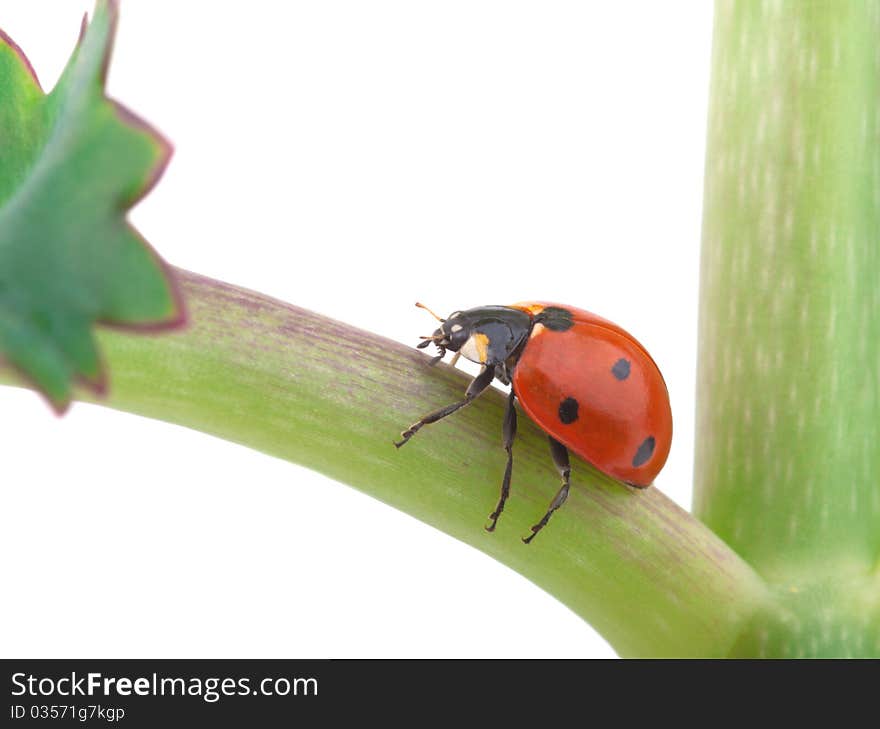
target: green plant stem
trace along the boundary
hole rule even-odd
[[[593,625],[623,655],[725,656],[767,595],[764,584],[748,566],[707,529],[655,489],[635,491],[607,479],[582,462],[574,461],[571,496],[531,546],[519,540],[543,513],[559,486],[544,434],[522,415],[514,455],[513,494],[494,534],[484,531],[485,518],[495,505],[506,458],[500,444],[504,396],[494,389],[450,419],[427,427],[400,451],[392,445],[401,430],[425,411],[461,398],[468,377],[444,364],[429,368],[428,357],[413,349],[243,289],[179,271],[191,317],[190,325],[179,333],[148,336],[103,330],[99,339],[112,377],[106,405],[200,430],[309,467],[362,490],[486,552],[547,590]],[[290,519],[325,519],[328,540],[346,540],[332,528],[332,514],[301,514]],[[0,382],[16,382],[16,374],[0,367]]]
[[[873,567],[880,545],[880,247],[880,2],[745,2],[719,2],[716,18],[704,226],[699,374],[699,416],[695,512],[767,576],[829,558]]]
[[[766,617],[742,651],[766,655],[862,655],[880,652],[876,568],[880,540],[880,110],[880,1],[853,2],[782,0],[771,2],[744,0],[716,4],[702,253],[695,513],[763,575],[777,593],[778,613]]]

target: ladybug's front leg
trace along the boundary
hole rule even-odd
[[[547,523],[552,515],[565,501],[568,495],[570,484],[570,465],[568,452],[565,446],[551,436],[549,438],[551,453],[554,463],[561,476],[563,484],[551,503],[548,510],[540,521],[531,528],[532,534],[522,539],[524,543],[529,544],[534,537]]]
[[[455,412],[471,402],[489,386],[494,377],[494,366],[485,366],[468,387],[464,399],[435,411],[425,416],[401,433],[402,439],[394,444],[398,449],[403,445],[423,426],[437,421]]]
[[[507,463],[501,489],[500,499],[493,513],[489,517],[491,523],[484,528],[491,533],[495,529],[497,521],[504,508],[507,499],[509,495],[513,461],[512,452],[512,447],[517,427],[517,418],[515,406],[515,392],[511,389],[508,400],[503,427],[503,444],[507,454]]]

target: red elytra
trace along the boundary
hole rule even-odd
[[[476,399],[496,378],[511,386],[502,434],[507,460],[500,498],[486,529],[493,531],[510,492],[516,420],[515,399],[519,399],[525,412],[547,433],[552,457],[563,483],[547,511],[524,540],[527,544],[566,500],[570,485],[569,449],[615,479],[642,488],[650,485],[665,463],[671,446],[672,420],[668,393],[660,370],[642,345],[620,326],[589,312],[569,306],[542,302],[527,302],[506,306],[486,306],[455,312],[445,319],[435,316],[442,325],[418,347],[436,344],[440,353],[431,364],[438,362],[448,350],[466,358],[483,366],[480,372],[470,384],[463,399],[428,414],[404,431],[397,447],[404,445],[422,427],[446,417]]]
[[[541,428],[607,475],[635,486],[645,487],[651,484],[666,462],[672,442],[672,416],[667,388],[658,367],[642,345],[629,333],[614,323],[587,311],[557,304],[528,302],[512,306],[536,316],[549,306],[572,312],[573,325],[565,331],[554,331],[540,324],[534,327],[513,371],[513,386],[524,410]]]

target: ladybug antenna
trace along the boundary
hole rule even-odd
[[[420,302],[416,302],[415,306],[423,309],[427,311],[436,319],[441,323],[445,322],[445,319],[441,318],[428,307]]]

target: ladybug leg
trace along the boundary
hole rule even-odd
[[[445,348],[441,348],[442,352],[433,358],[429,361],[428,365],[433,367],[441,361],[445,355],[446,351]],[[451,367],[455,366],[461,355],[461,352],[455,352],[452,358],[449,363]]]
[[[512,452],[512,446],[516,434],[517,420],[515,405],[515,394],[512,389],[508,399],[503,428],[503,444],[507,454],[507,462],[501,488],[500,498],[495,509],[489,517],[491,523],[484,528],[490,532],[494,531],[499,517],[503,510],[510,491],[510,485],[513,459]]]
[[[402,439],[394,444],[398,449],[407,442],[422,427],[427,424],[433,423],[455,412],[470,403],[488,387],[494,378],[494,367],[485,367],[470,384],[467,389],[464,399],[439,409],[423,417],[401,433]]]
[[[545,514],[537,524],[531,527],[532,534],[522,540],[528,545],[534,537],[547,523],[552,515],[565,501],[568,495],[570,484],[570,465],[568,451],[562,444],[553,438],[549,437],[551,454],[555,465],[562,479],[562,486],[554,498]]]

